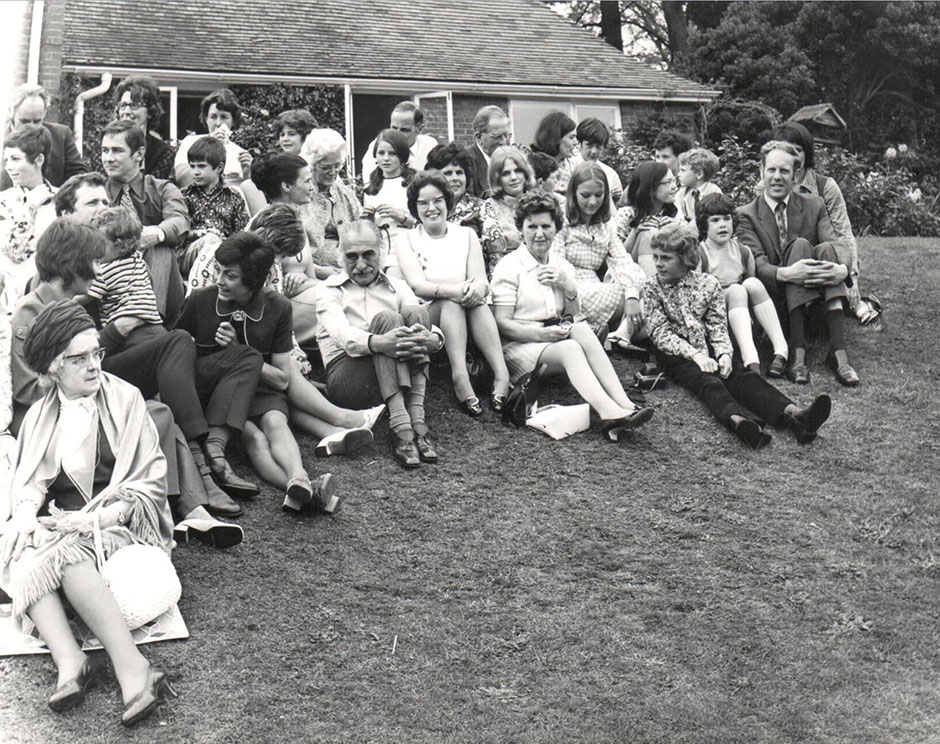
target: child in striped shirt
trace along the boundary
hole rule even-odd
[[[99,275],[89,288],[88,295],[99,301],[100,322],[105,326],[102,341],[104,346],[112,350],[138,344],[164,333],[163,319],[159,313],[148,267],[138,249],[142,227],[137,215],[124,207],[111,207],[92,219],[92,225],[103,234],[107,242],[107,249]],[[137,323],[129,333],[122,333],[120,324],[115,322],[122,318],[130,318]]]

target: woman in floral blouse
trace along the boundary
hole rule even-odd
[[[310,261],[308,265],[284,266],[286,272],[302,270],[311,278],[324,279],[340,270],[339,238],[340,232],[360,215],[362,207],[353,190],[345,184],[340,176],[346,157],[346,142],[339,133],[331,129],[314,129],[307,135],[300,153],[310,166],[315,189],[310,202],[300,208],[300,215],[306,231],[310,246]]]
[[[756,449],[769,445],[773,437],[763,429],[765,422],[788,428],[801,445],[816,439],[816,432],[829,416],[831,404],[828,394],[819,395],[809,406],[800,407],[764,379],[759,372],[746,368],[735,372],[732,367],[732,347],[728,331],[723,290],[716,277],[693,270],[699,262],[698,235],[692,227],[674,223],[661,229],[652,237],[651,246],[657,275],[649,280],[643,290],[646,324],[666,373],[681,386],[703,401],[714,417],[746,444]]]
[[[492,195],[483,202],[482,242],[488,275],[492,275],[493,268],[503,256],[519,247],[522,241],[521,231],[516,227],[515,214],[520,195],[535,187],[532,169],[522,151],[515,147],[504,146],[496,149],[492,154],[489,167],[489,182]]]
[[[482,231],[482,199],[467,192],[467,184],[473,181],[474,167],[470,154],[463,146],[455,142],[451,142],[444,145],[438,145],[429,152],[426,167],[428,171],[436,170],[441,172],[454,199],[453,208],[448,212],[447,221],[472,228],[479,238]]]

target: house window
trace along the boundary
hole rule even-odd
[[[561,111],[577,122],[590,117],[598,118],[613,129],[621,127],[620,109],[617,101],[586,101],[572,102],[561,100],[544,99],[538,100],[522,100],[512,99],[509,106],[514,143],[528,146],[534,141],[535,133],[542,118],[553,111]]]

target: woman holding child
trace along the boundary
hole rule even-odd
[[[50,383],[47,393],[30,409],[20,431],[16,468],[9,496],[0,502],[0,584],[13,600],[13,619],[19,625],[27,615],[49,648],[58,672],[57,684],[47,704],[58,713],[76,707],[104,674],[102,666],[87,656],[73,636],[66,614],[64,599],[103,645],[119,682],[124,706],[121,724],[130,727],[151,714],[168,686],[166,674],[152,667],[137,649],[117,602],[95,565],[94,524],[100,525],[103,551],[107,558],[129,544],[148,544],[170,552],[173,528],[166,497],[166,462],[160,450],[156,430],[137,388],[101,370],[102,355],[93,321],[73,299],[48,304],[33,322],[23,348],[26,364]]]
[[[534,191],[520,198],[516,213],[517,227],[525,243],[505,256],[495,268],[492,281],[494,313],[503,341],[503,350],[513,381],[538,369],[553,374],[564,373],[580,395],[602,418],[602,430],[608,438],[617,442],[622,432],[645,424],[654,415],[651,408],[638,408],[627,396],[610,361],[589,325],[582,321],[580,298],[574,266],[550,249],[556,234],[563,224],[560,209],[554,197],[541,191]]]
[[[495,380],[491,404],[494,411],[502,411],[509,389],[509,375],[501,349],[498,329],[486,301],[489,291],[481,248],[476,235],[470,228],[450,223],[447,218],[453,204],[453,197],[443,176],[437,173],[420,172],[407,191],[409,210],[419,223],[417,227],[403,234],[397,243],[397,256],[399,267],[405,279],[419,297],[430,300],[430,319],[443,330],[448,342],[445,347],[451,367],[454,390],[462,410],[475,418],[484,411],[471,385],[466,359],[468,332],[494,372]]]

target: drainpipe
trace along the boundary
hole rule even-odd
[[[76,98],[73,126],[74,136],[75,141],[80,154],[83,154],[83,129],[84,107],[85,101],[95,98],[103,94],[109,90],[112,80],[112,75],[109,71],[101,74],[101,83],[93,88],[80,92]]]
[[[39,84],[40,50],[43,18],[44,12],[44,0],[37,0],[32,6],[30,38],[29,44],[27,68],[27,83],[33,85]]]

